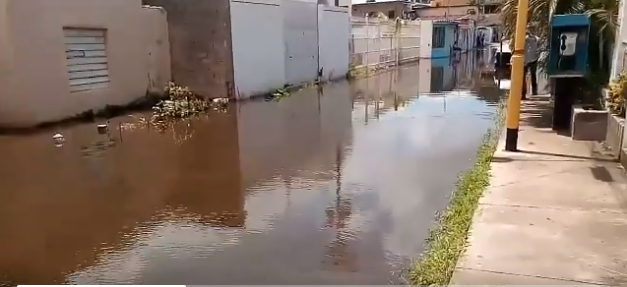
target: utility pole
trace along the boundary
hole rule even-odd
[[[518,136],[519,130],[522,89],[524,82],[524,59],[525,39],[529,5],[528,0],[518,0],[516,28],[515,33],[515,45],[512,58],[512,74],[510,94],[508,101],[508,105],[506,125],[506,140],[505,151],[517,151]]]
[[[446,20],[448,20],[450,15],[450,0],[448,0],[447,5]]]

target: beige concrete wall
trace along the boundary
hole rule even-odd
[[[92,109],[97,110],[109,105],[124,105],[146,94],[148,83],[147,42],[145,29],[148,25],[144,23],[146,13],[142,9],[141,0],[27,0],[0,0],[0,21],[5,22],[0,24],[0,39],[0,60],[3,65],[0,69],[0,77],[3,88],[0,92],[0,127],[24,127],[33,126],[43,122],[57,121]],[[63,27],[80,28],[95,28],[106,29],[108,67],[110,83],[108,87],[89,91],[71,93],[67,68]]]
[[[171,79],[171,65],[169,37],[166,11],[161,7],[145,6],[142,10],[144,21],[144,31],[146,38],[148,78],[148,91],[157,93],[162,92],[164,88]]]

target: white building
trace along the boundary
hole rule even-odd
[[[617,77],[627,66],[626,60],[627,60],[626,54],[627,52],[627,25],[623,25],[624,19],[624,15],[626,14],[627,6],[624,1],[620,1],[619,11],[618,18],[618,27],[615,44],[614,45],[613,54],[611,70],[611,80]]]

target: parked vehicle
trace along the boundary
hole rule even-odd
[[[509,41],[505,40],[500,43],[491,45],[491,49],[494,51],[493,56],[494,69],[505,68],[511,68],[511,62],[512,52],[510,48]]]

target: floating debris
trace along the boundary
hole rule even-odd
[[[97,125],[97,130],[99,134],[105,134],[107,133],[109,129],[108,124],[109,126],[109,122],[108,120],[105,124],[101,124]]]
[[[230,101],[228,98],[216,98],[211,101],[211,105],[215,111],[223,111],[227,109],[229,105]]]
[[[61,147],[65,141],[65,139],[63,135],[59,133],[53,135],[53,140],[55,144],[56,147]]]

